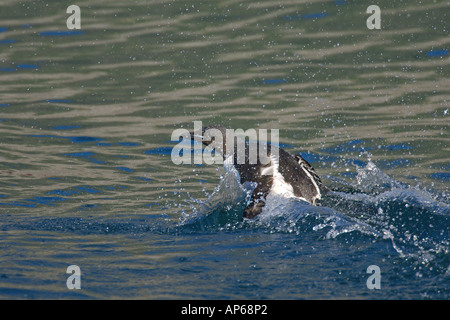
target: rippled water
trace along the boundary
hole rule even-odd
[[[398,1],[381,1],[381,31],[366,28],[369,2],[319,1],[200,2],[186,1],[77,1],[81,9],[81,30],[67,30],[66,3],[2,1],[0,8],[0,298],[283,299],[316,298],[399,299],[446,299],[450,298],[449,207],[449,35],[449,1],[422,1],[420,5]],[[280,144],[292,154],[299,153],[310,162],[331,190],[321,207],[313,207],[294,200],[272,199],[266,211],[254,221],[240,220],[247,197],[231,173],[210,165],[175,165],[171,160],[171,131],[182,127],[189,129],[199,120],[235,128],[280,129]],[[66,267],[77,264],[81,270],[81,290],[68,290]],[[366,285],[368,265],[381,267],[381,289],[369,290]]]

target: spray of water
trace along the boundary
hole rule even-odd
[[[296,198],[286,198],[273,195],[268,196],[263,212],[253,220],[242,220],[242,214],[254,186],[240,186],[238,174],[232,167],[227,169],[221,179],[219,184],[206,201],[197,202],[196,208],[189,214],[183,214],[179,226],[198,230],[234,230],[253,228],[259,228],[271,233],[292,233],[300,235],[309,232],[314,232],[322,239],[336,239],[348,234],[357,237],[369,237],[377,241],[389,241],[401,258],[409,259],[413,258],[428,263],[437,258],[447,260],[449,255],[450,207],[447,203],[438,200],[437,196],[428,191],[402,184],[381,171],[370,159],[366,165],[356,168],[357,174],[352,183],[334,182],[333,189],[324,197],[322,207],[313,206]]]

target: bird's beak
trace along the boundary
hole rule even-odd
[[[202,135],[194,134],[194,132],[190,132],[191,137],[191,141],[192,140],[200,142],[203,142],[203,137]]]

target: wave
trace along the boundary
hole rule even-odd
[[[252,190],[251,186],[241,186],[236,171],[228,169],[222,177],[219,184],[206,201],[196,201],[197,205],[190,214],[184,213],[178,226],[185,231],[210,231],[219,230],[232,231],[244,229],[257,229],[272,233],[290,233],[301,235],[312,233],[321,239],[337,239],[344,238],[350,234],[354,237],[364,238],[368,237],[373,241],[390,241],[393,247],[400,257],[419,259],[428,263],[437,257],[449,260],[450,205],[446,203],[447,195],[437,195],[430,191],[409,186],[392,179],[369,160],[364,166],[356,167],[357,174],[351,184],[329,176],[331,190],[325,196],[320,207],[314,206],[295,198],[286,198],[270,195],[267,199],[263,212],[253,220],[242,219],[242,213],[248,201]]]

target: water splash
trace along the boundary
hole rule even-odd
[[[352,192],[332,192],[326,200],[324,204],[349,217],[354,218],[357,224],[363,223],[374,230],[375,239],[389,240],[401,258],[419,260],[423,263],[428,263],[437,257],[449,256],[450,206],[446,203],[438,200],[438,196],[429,191],[406,185],[393,179],[379,169],[373,162],[369,161],[366,166],[358,168],[355,183],[351,184]]]
[[[317,207],[295,198],[282,198],[272,195],[268,197],[263,212],[253,220],[242,219],[242,214],[252,189],[240,185],[237,172],[228,169],[222,177],[219,184],[206,201],[196,201],[197,205],[190,214],[183,214],[179,226],[192,230],[224,230],[257,229],[272,233],[292,233],[300,236],[309,233],[316,233],[318,239],[339,239],[350,235],[355,238],[368,238],[372,241],[388,241],[402,259],[414,259],[423,263],[430,263],[436,259],[442,262],[441,267],[447,270],[449,257],[450,205],[439,200],[432,192],[405,185],[391,178],[369,160],[365,166],[356,167],[357,175],[351,183],[341,183],[334,181],[333,188],[323,199],[323,206]]]
[[[238,171],[231,166],[225,166],[225,172],[221,177],[219,184],[205,201],[200,201],[191,197],[189,202],[191,211],[190,214],[183,210],[179,225],[182,226],[187,226],[202,230],[209,228],[219,228],[225,225],[230,226],[241,220],[240,218],[245,207],[246,200],[252,191],[251,186],[244,186],[240,184]]]

